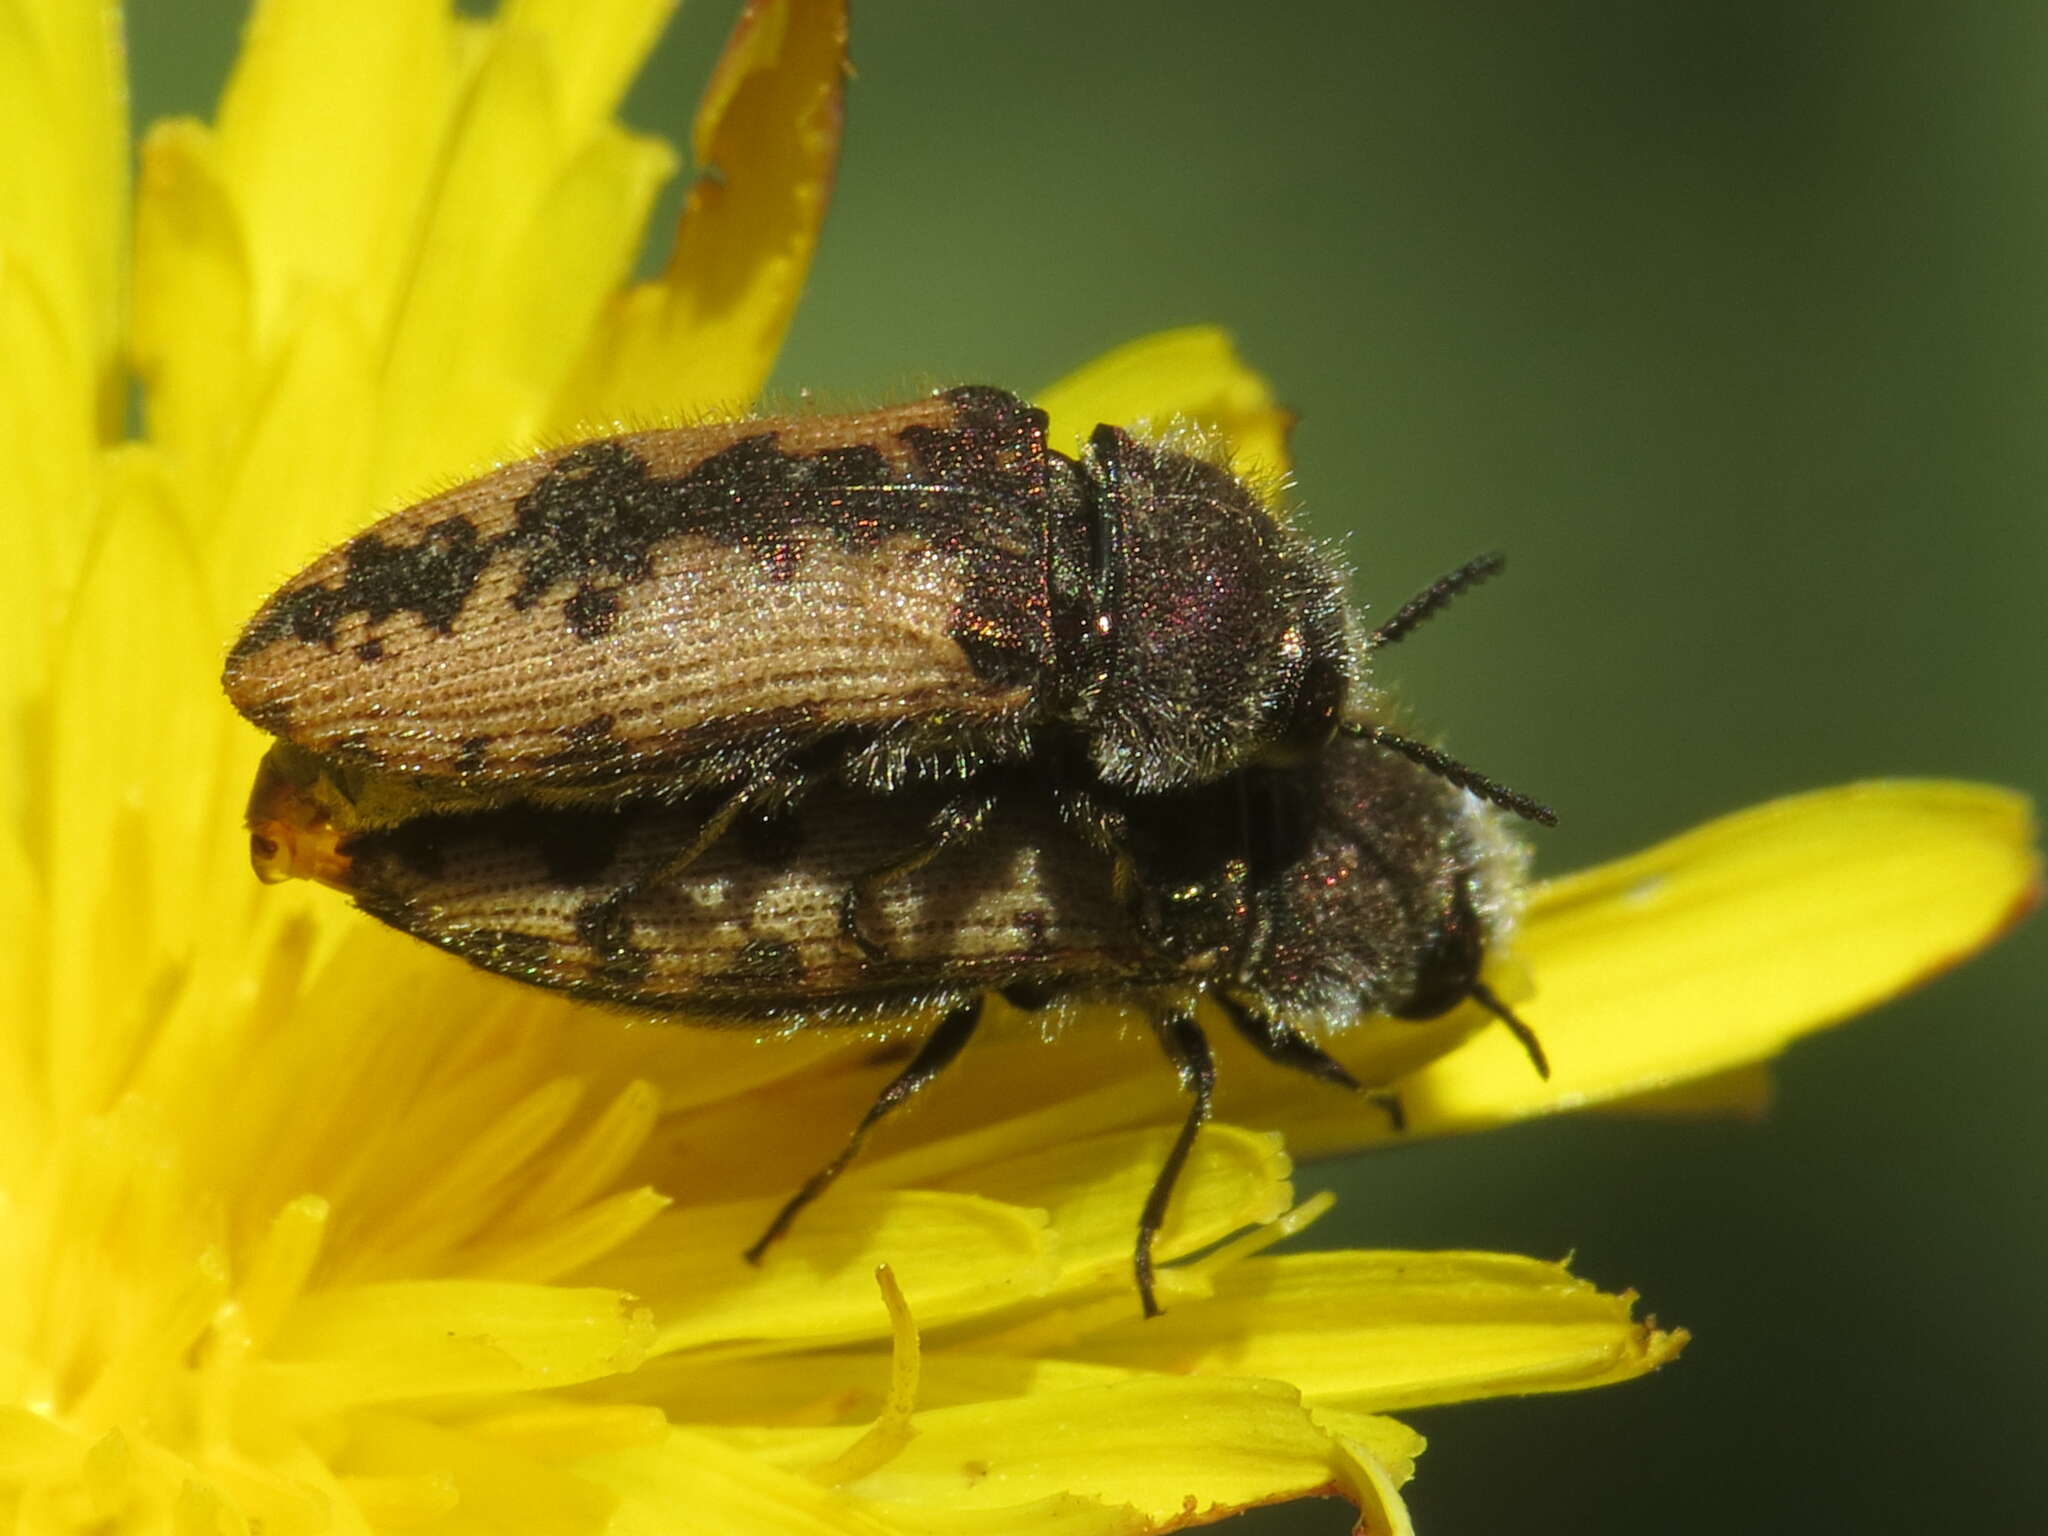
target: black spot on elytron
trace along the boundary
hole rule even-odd
[[[521,808],[526,824],[507,832],[513,846],[532,846],[540,855],[550,880],[566,886],[585,886],[597,883],[613,873],[633,818],[613,810],[562,809],[542,812]]]
[[[587,640],[600,632],[597,599],[652,578],[654,549],[668,539],[697,538],[749,554],[771,581],[797,578],[806,545],[823,540],[856,551],[904,534],[958,559],[965,587],[957,632],[977,637],[976,656],[1008,677],[1041,675],[1056,662],[1044,596],[1043,547],[1054,458],[1044,446],[1044,414],[997,390],[955,391],[956,421],[944,428],[908,428],[901,437],[919,456],[906,475],[875,445],[845,445],[807,454],[787,453],[771,431],[740,440],[679,475],[655,478],[643,457],[617,439],[588,443],[563,454],[517,504],[513,526],[496,547],[520,564],[512,602],[525,609],[565,581],[582,584],[568,611],[570,628]]]
[[[490,735],[478,735],[463,739],[452,762],[452,768],[458,774],[475,772],[483,767],[487,753],[496,738]]]
[[[402,612],[412,612],[422,624],[446,634],[466,604],[491,553],[470,519],[456,514],[429,525],[415,545],[392,545],[374,533],[362,535],[345,546],[343,575],[339,585],[300,587],[281,594],[259,614],[235,644],[232,659],[244,658],[283,638],[333,647],[342,620],[359,615],[375,626]]]
[[[396,545],[371,532],[345,545],[342,581],[290,590],[275,598],[237,640],[231,665],[283,639],[331,646],[342,622],[359,617],[374,626],[403,611],[446,634],[474,595],[482,570],[498,559],[516,563],[510,603],[524,610],[571,583],[564,623],[579,639],[597,640],[615,626],[623,589],[652,579],[654,549],[667,540],[699,538],[752,555],[772,581],[798,577],[804,548],[823,540],[857,551],[905,534],[952,560],[963,588],[952,630],[979,674],[1004,683],[1048,676],[1062,661],[1056,635],[1076,628],[1074,615],[1052,613],[1046,567],[1047,528],[1067,525],[1086,485],[1075,462],[1047,449],[1045,414],[998,389],[966,388],[948,393],[955,417],[944,427],[908,427],[898,435],[916,462],[895,465],[879,445],[850,444],[804,454],[786,452],[773,431],[740,440],[678,475],[656,478],[641,455],[617,438],[590,442],[562,453],[514,506],[512,527],[488,541],[459,513],[430,525],[416,544]]]
[[[803,975],[803,967],[795,944],[779,939],[763,938],[751,940],[741,947],[732,966],[726,974],[726,979],[757,981],[794,981]]]
[[[418,880],[437,881],[445,875],[447,850],[451,837],[458,835],[461,823],[459,818],[425,816],[404,821],[393,827],[353,834],[337,843],[337,851],[350,859],[359,879],[366,877],[368,871],[393,871],[409,878],[400,883],[408,885]],[[380,874],[376,881],[380,886],[387,875]]]
[[[359,662],[366,664],[372,664],[382,660],[385,650],[384,641],[380,638],[372,638],[356,645],[354,649],[354,654]]]
[[[583,585],[564,604],[564,618],[571,632],[580,640],[589,641],[597,639],[610,632],[620,608],[620,599],[615,591]]]
[[[438,819],[459,824],[469,845],[533,850],[539,856],[549,882],[563,887],[613,886],[617,861],[636,819],[631,812],[602,808],[546,807],[521,804],[488,811]]]
[[[652,957],[633,943],[633,924],[623,910],[629,891],[622,889],[584,903],[575,911],[574,926],[578,939],[595,957],[595,973],[602,980],[617,984],[631,984],[643,978],[650,968]]]
[[[1023,936],[1025,954],[1035,957],[1042,957],[1050,953],[1051,947],[1049,939],[1049,915],[1043,908],[1028,908],[1017,913],[1015,919],[1018,930]]]
[[[794,810],[775,815],[744,818],[735,830],[736,845],[741,854],[753,864],[774,867],[789,863],[801,850],[804,843],[804,831],[801,819]]]

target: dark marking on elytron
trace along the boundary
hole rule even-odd
[[[495,737],[486,734],[466,738],[460,745],[452,765],[457,774],[474,772],[482,767],[489,749],[495,741]]]
[[[372,638],[354,646],[354,654],[359,661],[369,665],[382,660],[385,648],[382,638]]]
[[[633,926],[623,909],[631,888],[620,888],[605,896],[586,901],[575,910],[574,926],[578,941],[599,958],[596,974],[601,981],[627,987],[643,979],[652,965],[652,956],[633,942]]]
[[[364,832],[342,839],[337,850],[351,859],[388,859],[398,866],[427,880],[438,880],[445,874],[445,854],[450,828],[443,818],[422,817],[407,821],[390,828]]]
[[[243,633],[231,654],[236,658],[248,656],[283,638],[333,646],[342,621],[358,615],[374,626],[401,612],[413,612],[426,627],[448,634],[493,552],[467,517],[453,514],[428,526],[418,544],[394,546],[375,534],[360,535],[346,546],[346,564],[340,585],[302,587],[279,596]]]
[[[450,847],[473,849],[480,843],[507,849],[529,849],[537,854],[550,882],[560,887],[587,888],[601,884],[608,893],[616,886],[615,872],[623,848],[636,832],[636,819],[611,809],[543,808],[521,803],[483,811],[412,817],[393,826],[354,833],[340,840],[338,850],[351,859],[376,864],[387,862],[427,881],[439,881],[447,875],[446,852]]]
[[[855,551],[903,534],[949,554],[973,553],[959,563],[966,582],[955,625],[972,665],[1001,682],[1041,675],[1057,661],[1043,630],[1017,624],[1019,592],[1043,586],[1041,544],[1050,498],[1076,504],[1083,495],[1078,466],[1045,448],[1043,414],[999,390],[971,386],[948,393],[957,415],[950,427],[908,427],[898,435],[922,460],[909,481],[873,446],[836,446],[808,454],[785,452],[773,431],[742,439],[676,477],[651,476],[645,458],[619,439],[596,440],[565,451],[516,504],[512,527],[486,541],[467,515],[455,514],[429,525],[419,545],[395,546],[370,533],[347,544],[340,583],[296,588],[279,595],[243,633],[232,655],[240,660],[286,638],[332,646],[344,621],[360,617],[375,626],[404,611],[446,634],[468,604],[487,565],[502,557],[518,562],[510,604],[526,610],[566,583],[577,588],[562,604],[566,630],[585,642],[599,638],[614,624],[625,590],[652,579],[652,551],[664,541],[695,536],[751,555],[773,581],[796,576],[803,542],[823,537]]]
[[[786,811],[777,815],[748,817],[741,820],[733,834],[739,852],[754,865],[777,868],[793,860],[804,846],[804,826],[796,811]]]
[[[1017,913],[1014,920],[1018,929],[1023,934],[1025,953],[1033,957],[1041,958],[1049,954],[1051,949],[1049,938],[1049,915],[1044,908],[1028,908]]]
[[[564,604],[564,618],[572,634],[580,640],[589,641],[600,638],[612,630],[622,602],[614,590],[593,587],[587,584],[578,588]]]
[[[538,851],[551,878],[566,886],[587,887],[605,882],[613,870],[634,823],[630,819],[604,810],[568,809],[552,814],[521,807],[520,812],[530,821],[530,830],[507,828],[508,846],[531,846]]]

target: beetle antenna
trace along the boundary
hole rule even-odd
[[[1365,640],[1365,650],[1371,651],[1396,642],[1406,636],[1464,592],[1504,570],[1505,557],[1497,552],[1491,552],[1478,557],[1439,579],[1409,600],[1385,623],[1373,631]]]
[[[1399,754],[1449,782],[1519,817],[1547,826],[1555,826],[1558,818],[1548,806],[1496,782],[1449,755],[1418,741],[1397,734],[1381,726],[1361,723],[1342,727],[1345,733],[1364,738]]]

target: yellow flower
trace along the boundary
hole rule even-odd
[[[304,888],[262,891],[244,867],[238,807],[258,745],[216,695],[219,650],[263,590],[380,507],[577,426],[740,408],[758,391],[802,285],[836,152],[845,23],[839,0],[760,0],[748,9],[704,98],[692,156],[703,167],[663,277],[622,286],[671,152],[616,125],[617,97],[662,20],[661,0],[514,0],[489,24],[416,0],[300,0],[259,6],[215,124],[159,123],[144,137],[131,243],[117,22],[101,5],[18,0],[0,20],[0,525],[0,646],[7,658],[0,815],[0,1502],[24,1531],[1108,1531],[1161,1530],[1316,1491],[1352,1498],[1374,1531],[1406,1528],[1398,1491],[1421,1444],[1390,1409],[1617,1382],[1668,1360],[1681,1343],[1552,1264],[1483,1254],[1260,1253],[1306,1221],[1275,1126],[1318,1153],[1384,1134],[1353,1102],[1307,1094],[1222,1044],[1226,1122],[1207,1131],[1162,1244],[1167,1317],[1139,1322],[1127,1275],[1132,1217],[1177,1115],[1172,1086],[1145,1040],[989,1041],[756,1271],[738,1253],[867,1101],[881,1069],[870,1042],[822,1032],[762,1044],[712,1031],[640,1028],[472,973]],[[1996,790],[1894,783],[1788,800],[1536,893],[1517,961],[1557,1074],[1546,1086],[1481,1019],[1363,1027],[1340,1047],[1360,1073],[1401,1082],[1416,1130],[1444,1132],[1597,1101],[1739,1103],[1786,1040],[1902,988],[1995,935],[2036,888],[2025,806]],[[1267,472],[1285,467],[1277,413],[1217,335],[1199,330],[1141,343],[1047,395],[1063,426],[1184,413],[1208,422]],[[130,371],[144,382],[142,439],[124,440]]]

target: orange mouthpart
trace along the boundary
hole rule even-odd
[[[342,834],[307,785],[278,767],[274,754],[265,756],[253,785],[246,813],[252,869],[264,884],[275,884],[296,878],[310,879],[347,892],[351,860],[340,848]]]

